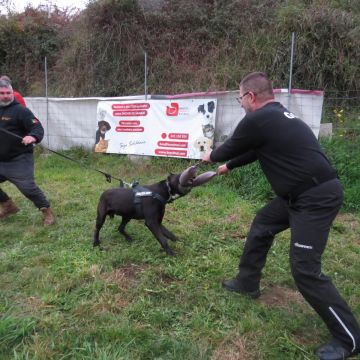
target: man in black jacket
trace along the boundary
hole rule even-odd
[[[48,201],[43,193],[34,181],[34,171],[33,144],[38,143],[42,140],[44,133],[42,125],[29,109],[20,105],[14,97],[13,90],[9,82],[5,80],[0,80],[0,182],[8,181],[12,183],[29,199],[33,202],[35,206],[41,210],[43,214],[43,221],[44,225],[52,225],[56,222]],[[9,196],[0,188],[0,219],[4,219],[10,215],[18,212],[20,210]]]
[[[235,167],[242,166],[257,160],[277,196],[258,212],[251,226],[240,261],[238,275],[233,279],[222,282],[224,288],[256,298],[260,296],[259,288],[261,273],[266,261],[267,254],[277,233],[290,227],[291,233],[290,262],[292,274],[299,291],[325,322],[332,336],[330,341],[316,350],[316,355],[323,360],[341,360],[358,353],[360,349],[360,330],[357,321],[346,303],[340,295],[329,277],[321,272],[321,257],[325,249],[331,225],[342,204],[343,196],[341,184],[312,131],[307,124],[298,118],[275,100],[271,83],[264,73],[251,73],[244,78],[240,84],[239,101],[247,114],[236,128],[233,135],[222,145],[203,157],[204,161],[214,162],[229,161],[225,164],[218,167],[218,174],[225,174]]]

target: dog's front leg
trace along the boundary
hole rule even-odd
[[[167,254],[172,256],[174,253],[172,249],[168,246],[167,240],[162,231],[161,226],[159,223],[153,220],[146,220],[145,224],[153,234],[159,242]]]
[[[164,226],[161,223],[160,227],[161,226],[162,233],[169,239],[175,242],[180,240],[173,234],[173,233]]]

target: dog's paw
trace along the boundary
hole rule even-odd
[[[169,248],[165,250],[167,254],[167,255],[171,256],[175,256],[175,252],[170,248]]]
[[[182,240],[178,238],[174,236],[175,237],[168,238],[173,242],[178,242]]]
[[[108,250],[104,247],[100,245],[96,245],[96,247],[94,244],[94,249],[98,249],[98,251],[106,251]]]

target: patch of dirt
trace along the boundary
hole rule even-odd
[[[305,306],[306,302],[300,293],[296,290],[285,287],[274,285],[269,289],[262,294],[258,300],[267,306],[272,307],[277,307],[289,309],[291,307],[291,303],[296,303]]]
[[[321,337],[321,333],[319,330],[312,328],[310,332],[308,331],[307,333],[301,332],[297,332],[293,333],[291,337],[295,343],[299,345],[300,346],[304,346],[311,347],[309,346],[319,345],[319,340]]]
[[[147,266],[145,265],[128,264],[119,268],[114,271],[102,274],[101,277],[105,282],[118,285],[121,289],[126,289],[133,285],[137,278],[138,274],[145,270]]]
[[[123,293],[119,293],[110,298],[104,299],[96,304],[92,305],[92,310],[96,313],[117,313],[122,309],[126,308],[130,303],[130,301],[129,300],[125,298]]]
[[[235,214],[232,214],[226,217],[228,218],[225,219],[225,223],[226,222],[230,223],[237,222],[238,218],[239,217]]]
[[[256,351],[256,343],[253,339],[258,338],[253,333],[250,340],[247,336],[237,336],[231,339],[229,337],[224,339],[224,340],[218,347],[213,354],[210,360],[261,360],[262,358],[260,353]]]
[[[347,227],[348,227],[352,230],[355,230],[359,228],[359,219],[357,219],[354,215],[346,213],[342,213],[337,215],[336,220],[337,221],[343,224]]]
[[[32,309],[41,308],[46,307],[46,303],[39,298],[34,296],[31,297],[25,298],[24,300],[27,306],[31,308]]]
[[[37,311],[56,307],[53,305],[46,304],[44,301],[37,297],[33,296],[25,298],[20,297],[16,298],[14,302],[19,305],[21,306],[23,314],[24,313],[29,313],[33,314]]]
[[[49,339],[45,338],[45,336],[41,337],[39,334],[35,333],[32,337],[32,343],[29,344],[29,348],[31,353],[36,354],[36,358],[41,359],[53,359],[58,358],[62,355],[58,353],[57,353],[53,345]]]
[[[183,282],[182,281],[165,273],[161,272],[159,275],[160,281],[166,284],[179,283]]]

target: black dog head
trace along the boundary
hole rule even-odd
[[[180,197],[185,195],[189,192],[191,191],[191,187],[186,186],[182,186],[180,183],[180,174],[170,174],[167,178],[167,182],[169,191],[169,195],[171,200],[172,201]]]
[[[213,113],[213,112],[215,108],[215,103],[214,101],[210,101],[210,103],[209,101],[207,105],[208,107],[208,111],[209,113]]]
[[[110,124],[106,121],[104,120],[102,120],[98,122],[98,129],[103,132],[109,131],[111,128]]]
[[[200,112],[204,114],[205,114],[205,105],[203,104],[201,105],[199,105],[198,108],[198,112]]]

